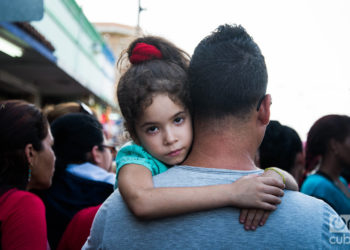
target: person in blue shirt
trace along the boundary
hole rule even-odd
[[[316,121],[310,129],[308,133],[306,148],[306,168],[310,171],[314,169],[318,166],[318,169],[316,173],[307,177],[302,186],[301,192],[323,200],[333,207],[336,212],[340,214],[350,214],[350,190],[346,181],[341,175],[343,170],[350,168],[350,117],[343,115],[326,115]]]

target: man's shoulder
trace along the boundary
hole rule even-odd
[[[89,240],[88,245],[96,248],[103,247],[113,249],[116,243],[124,247],[132,246],[136,249],[146,246],[155,249],[164,249],[174,245],[190,248],[195,248],[199,246],[203,248],[210,248],[222,244],[223,248],[252,248],[267,244],[272,249],[291,248],[296,246],[311,249],[320,249],[329,247],[331,236],[329,225],[331,218],[339,218],[332,208],[322,201],[298,192],[286,191],[281,203],[276,210],[270,216],[266,224],[253,233],[245,231],[239,221],[239,209],[224,208],[150,221],[141,221],[135,218],[124,203],[119,191],[115,190],[113,194],[106,200],[97,213],[91,234],[95,236]],[[165,235],[173,235],[165,242],[155,244],[154,239]],[[169,170],[169,175],[173,175],[176,171]],[[157,179],[164,179],[160,175]],[[235,237],[230,236],[234,233]]]
[[[319,213],[321,216],[325,209],[328,209],[329,205],[322,200],[297,191],[285,190],[284,195],[282,198],[282,202],[278,207],[279,209],[283,209],[290,210],[294,215],[296,214],[300,214],[300,216],[305,217],[310,216],[314,217],[315,213]]]
[[[304,204],[311,204],[319,206],[320,205],[324,203],[322,200],[316,198],[303,193],[298,191],[287,190],[283,190],[285,191],[285,194],[283,198],[285,198],[289,199],[294,202],[300,202]]]

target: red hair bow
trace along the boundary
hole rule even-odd
[[[130,62],[133,64],[137,64],[153,59],[161,59],[162,57],[161,51],[157,48],[155,46],[144,43],[137,43],[134,48],[130,57]]]

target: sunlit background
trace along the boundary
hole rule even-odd
[[[140,0],[140,6],[146,10],[140,12],[139,23],[143,33],[164,36],[191,54],[200,40],[221,24],[228,23],[240,24],[245,27],[259,45],[266,59],[269,75],[269,83],[268,92],[272,94],[273,101],[271,118],[295,128],[304,141],[308,130],[315,120],[324,115],[333,113],[350,115],[350,8],[350,2],[345,0],[295,0],[291,1],[277,0],[241,0],[191,1],[179,0],[175,1],[165,0]],[[78,0],[78,4],[91,22],[111,22],[136,26],[138,21],[139,0],[133,0]]]

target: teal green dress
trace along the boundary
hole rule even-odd
[[[119,187],[118,186],[118,174],[121,168],[127,164],[134,164],[141,165],[149,169],[153,176],[161,173],[166,171],[171,166],[166,165],[155,158],[151,155],[142,147],[131,142],[126,144],[118,151],[116,159],[116,177],[115,188]]]

